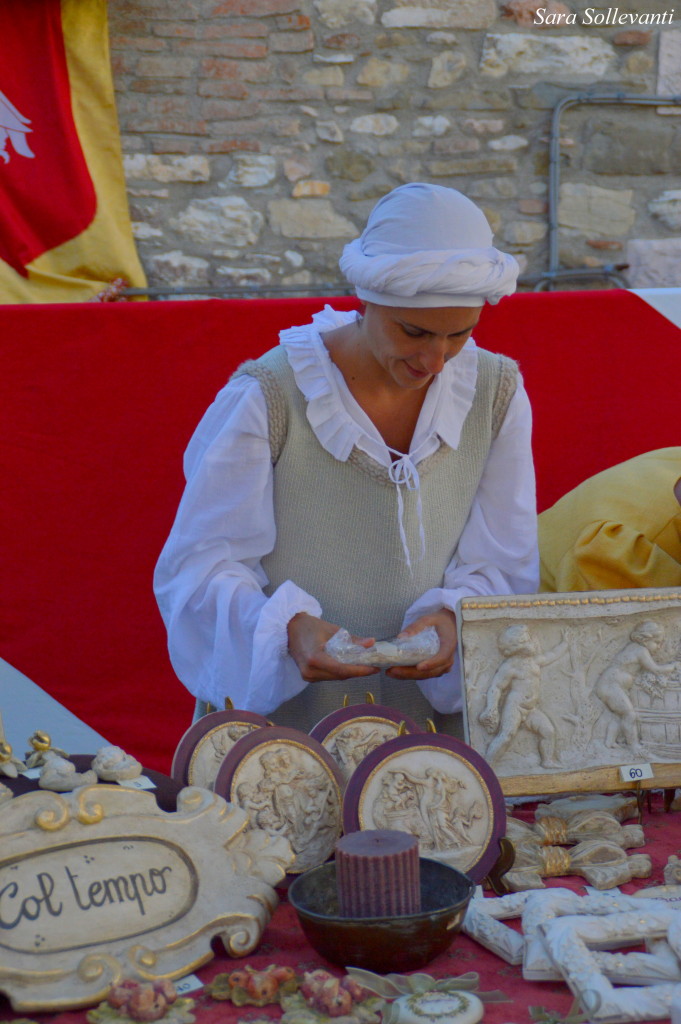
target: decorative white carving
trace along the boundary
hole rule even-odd
[[[142,771],[142,764],[135,758],[127,753],[120,747],[112,745],[108,745],[100,748],[91,764],[92,769],[96,772],[98,778],[104,781],[125,781],[139,777]]]
[[[616,844],[599,840],[584,841],[569,849],[555,846],[540,846],[535,842],[520,841],[514,844],[516,855],[513,867],[504,877],[511,890],[543,888],[542,878],[566,875],[578,875],[585,878],[590,885],[598,889],[612,888],[638,877],[648,877],[653,869],[650,858],[646,853],[629,856]]]
[[[532,825],[512,817],[507,818],[507,836],[512,842],[535,843],[539,845],[572,845],[583,841],[598,839],[605,840],[625,849],[640,847],[646,844],[642,827],[638,825],[622,826],[614,816],[606,811],[594,810],[583,810],[565,818],[546,815]]]
[[[488,796],[477,773],[471,768],[445,751],[434,748],[397,752],[381,765],[368,782],[363,802],[362,827],[406,831],[418,837],[421,854],[450,864],[464,871],[477,860],[489,839],[492,817]]]
[[[562,980],[562,975],[549,955],[544,939],[543,927],[557,917],[567,915],[605,915],[630,910],[657,910],[652,902],[635,896],[596,894],[583,896],[564,888],[552,888],[539,891],[516,893],[497,898],[474,898],[469,905],[462,928],[465,933],[509,963],[523,963],[523,978],[538,981]],[[681,980],[681,968],[677,957],[665,940],[650,939],[647,953],[616,953],[597,951],[593,952],[594,964],[613,983],[648,985]],[[522,916],[522,934],[500,922]],[[607,942],[609,949],[639,941],[626,937],[620,941],[613,939]]]
[[[639,762],[678,762],[681,739],[681,594],[670,589],[590,592],[584,595],[539,595],[526,598],[470,598],[462,602],[459,618],[469,742],[490,762],[500,777],[623,765]]]
[[[650,985],[646,987],[629,985],[617,990],[604,975],[590,946],[605,946],[616,943],[666,938],[677,958],[681,953],[681,918],[677,912],[658,902],[657,908],[609,914],[602,916],[576,916],[558,917],[542,926],[549,954],[590,1020],[599,1024],[625,1024],[629,1022],[670,1018],[672,996],[678,992],[678,984],[670,982]]]
[[[231,786],[232,798],[247,812],[250,827],[261,829],[273,836],[284,836],[290,843],[296,857],[291,870],[298,873],[325,862],[331,855],[341,831],[341,795],[331,774],[310,750],[292,743],[274,743],[264,751],[255,750],[241,760],[235,769]]]
[[[586,793],[557,798],[547,803],[538,803],[535,812],[535,820],[539,821],[545,817],[560,817],[566,819],[570,818],[576,813],[589,810],[599,810],[612,814],[620,823],[638,815],[638,807],[636,797],[629,794],[612,794]]]
[[[50,790],[57,792],[67,792],[82,786],[97,784],[97,774],[91,770],[81,773],[77,772],[74,763],[65,758],[60,756],[54,750],[50,750],[45,753],[38,784],[41,789]]]

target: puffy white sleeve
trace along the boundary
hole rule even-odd
[[[223,389],[202,419],[185,453],[186,487],[173,526],[156,567],[153,587],[168,634],[169,655],[176,674],[192,694],[221,708],[228,696],[238,708],[267,714],[307,686],[287,649],[287,622],[301,610],[317,616],[321,614],[319,602],[288,580],[267,597],[262,590],[268,581],[261,564],[262,557],[273,549],[276,535],[273,506],[273,481],[266,404],[258,382],[243,375]]]
[[[532,418],[529,398],[520,379],[499,433],[492,443],[475,499],[454,556],[446,571],[442,587],[429,590],[410,606],[405,616],[403,628],[423,615],[445,608],[455,611],[459,601],[465,597],[537,592],[539,584],[539,560],[537,540],[536,491],[531,445]],[[447,675],[418,683],[424,695],[439,712],[459,711],[462,705],[459,658]]]

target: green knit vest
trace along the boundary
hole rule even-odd
[[[277,531],[275,549],[261,560],[269,581],[264,593],[269,595],[288,578],[321,603],[323,619],[347,628],[352,634],[388,639],[399,633],[406,608],[428,589],[442,586],[445,570],[453,556],[476,493],[492,440],[502,423],[517,382],[517,365],[506,357],[478,349],[478,373],[474,402],[464,422],[458,449],[444,444],[418,464],[425,546],[423,559],[418,529],[417,492],[403,488],[405,530],[413,568],[408,568],[399,532],[396,489],[385,468],[355,447],[346,463],[336,459],[320,445],[306,418],[306,401],[296,383],[283,346],[278,346],[257,360],[243,363],[233,376],[246,374],[257,379],[266,398],[274,474],[274,512]],[[275,723],[309,731],[321,718],[342,705],[345,694],[351,704],[363,701],[368,690],[378,703],[397,707],[423,725],[430,716],[439,730],[461,734],[461,715],[437,716],[415,682],[389,679],[383,673],[369,677],[312,684],[270,716]]]

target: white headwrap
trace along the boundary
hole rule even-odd
[[[443,186],[416,182],[397,187],[380,200],[369,215],[366,227],[361,236],[345,246],[339,264],[341,270],[361,300],[382,305],[419,307],[480,306],[486,301],[493,304],[514,291],[519,267],[514,257],[498,250],[492,245],[493,233],[482,211],[459,191]]]

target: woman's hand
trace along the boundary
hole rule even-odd
[[[443,608],[437,612],[423,616],[400,632],[398,639],[416,634],[429,627],[434,627],[439,635],[440,647],[436,654],[414,666],[395,667],[388,670],[386,674],[392,678],[407,679],[425,679],[441,676],[450,670],[453,664],[458,639],[455,614],[451,611]]]
[[[339,627],[302,611],[295,616],[288,622],[288,650],[298,667],[303,678],[308,682],[315,682],[329,680],[340,680],[373,674],[380,671],[374,666],[342,664],[325,652],[324,648],[329,639],[338,631]],[[368,648],[374,644],[374,638],[364,638],[352,636],[353,642]]]

